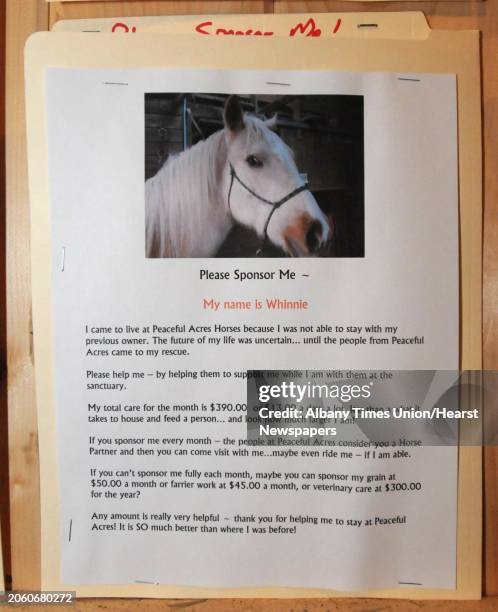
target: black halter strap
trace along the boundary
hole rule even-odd
[[[273,215],[277,209],[300,193],[309,189],[309,185],[307,182],[297,188],[276,202],[273,202],[259,195],[243,182],[236,173],[232,164],[230,162],[230,174],[231,178],[228,193],[228,207],[231,209],[230,199],[233,186],[235,180],[247,191],[253,196],[264,203],[272,207],[265,223],[263,232],[264,236],[261,247],[257,250],[256,255],[260,255],[263,251],[268,241],[268,226]]]

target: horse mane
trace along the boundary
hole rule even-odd
[[[201,246],[198,242],[207,238],[203,235],[212,222],[212,217],[220,214],[219,197],[219,188],[221,177],[221,171],[226,160],[226,145],[223,132],[219,131],[185,151],[170,157],[156,174],[145,182],[146,224],[146,257],[182,257],[195,256],[196,249]]]
[[[214,251],[206,255],[206,250],[215,251],[226,235],[231,225],[220,189],[222,181],[222,172],[227,160],[227,149],[224,130],[220,130],[186,150],[169,158],[157,173],[145,182],[146,230],[146,257],[189,257],[212,256]],[[245,115],[245,132],[248,145],[254,141],[267,139],[268,129],[260,119]]]

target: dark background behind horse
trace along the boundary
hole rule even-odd
[[[334,236],[323,257],[364,257],[364,166],[363,97],[334,95],[240,95],[239,99],[245,111],[268,119],[278,113],[277,133],[294,152],[299,171],[306,175],[312,192],[321,208],[334,224]],[[223,94],[145,94],[145,179],[155,175],[169,157],[186,149],[223,128],[223,109],[227,95]],[[236,225],[218,251],[217,257],[253,257],[261,241],[252,230]],[[284,256],[283,252],[270,245],[264,250],[266,256]]]

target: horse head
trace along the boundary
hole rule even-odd
[[[245,115],[236,96],[230,96],[225,103],[224,118],[228,165],[227,164],[228,205],[234,221],[252,228],[261,236],[266,238],[292,256],[314,256],[330,237],[331,230],[327,219],[301,177],[297,168],[292,151],[273,130],[275,118],[265,121],[253,116]]]

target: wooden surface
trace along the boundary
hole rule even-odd
[[[7,441],[8,437],[7,396],[7,356],[6,333],[6,315],[5,300],[1,298],[0,303],[0,573],[0,591],[4,582],[4,574],[8,574],[10,570],[10,552],[9,501],[8,446]],[[4,194],[5,186],[5,98],[0,101],[0,193]],[[0,0],[0,83],[4,83],[5,73],[5,2]],[[0,234],[0,287],[5,287],[5,257],[6,253],[5,246],[5,234],[3,230],[5,226],[5,208],[0,206],[0,226],[2,230]]]
[[[254,13],[273,12],[273,2],[269,0],[225,0],[219,1],[209,0],[205,1],[193,0],[166,0],[160,1],[142,0],[124,2],[107,1],[94,2],[52,2],[49,7],[51,25],[60,19],[99,17],[130,16],[182,14],[225,13]]]
[[[195,2],[165,0],[161,1],[48,3],[43,0],[7,0],[8,11],[7,32],[7,250],[9,406],[11,505],[12,571],[15,589],[33,589],[38,586],[40,565],[38,463],[30,325],[29,224],[26,178],[22,78],[22,46],[29,32],[47,28],[49,23],[65,18],[163,14],[237,12],[291,12],[375,10],[424,10],[433,28],[478,29],[483,32],[483,90],[485,189],[484,277],[484,368],[498,370],[498,19],[498,0],[488,0],[484,3],[450,2],[408,2],[368,3],[264,0]],[[345,610],[366,611],[383,610],[411,611],[422,607],[427,610],[498,610],[498,599],[487,599],[479,604],[475,602],[404,602],[357,600],[298,600],[291,602],[245,600],[178,602],[88,600],[77,604],[75,610],[149,610],[182,608],[223,612],[227,610],[294,610]],[[489,448],[485,453],[485,593],[498,595],[498,452]]]
[[[27,179],[23,86],[23,42],[32,31],[46,28],[48,23],[48,7],[44,0],[21,2],[7,2],[6,113],[8,128],[6,135],[6,189],[7,254],[7,314],[8,374],[9,440],[11,527],[11,568],[16,577],[16,587],[24,589],[39,584],[40,548],[40,537],[37,426],[34,391],[34,372],[32,356],[29,241],[29,211]]]
[[[356,599],[337,599],[255,600],[239,599],[217,600],[181,600],[111,599],[91,599],[78,601],[74,607],[68,608],[73,612],[128,612],[156,612],[161,609],[167,612],[328,612],[494,612],[498,609],[498,599],[486,598],[479,602],[435,601],[423,601]],[[16,606],[16,612],[33,612],[33,606]],[[36,606],[36,612],[53,612],[53,606]]]

